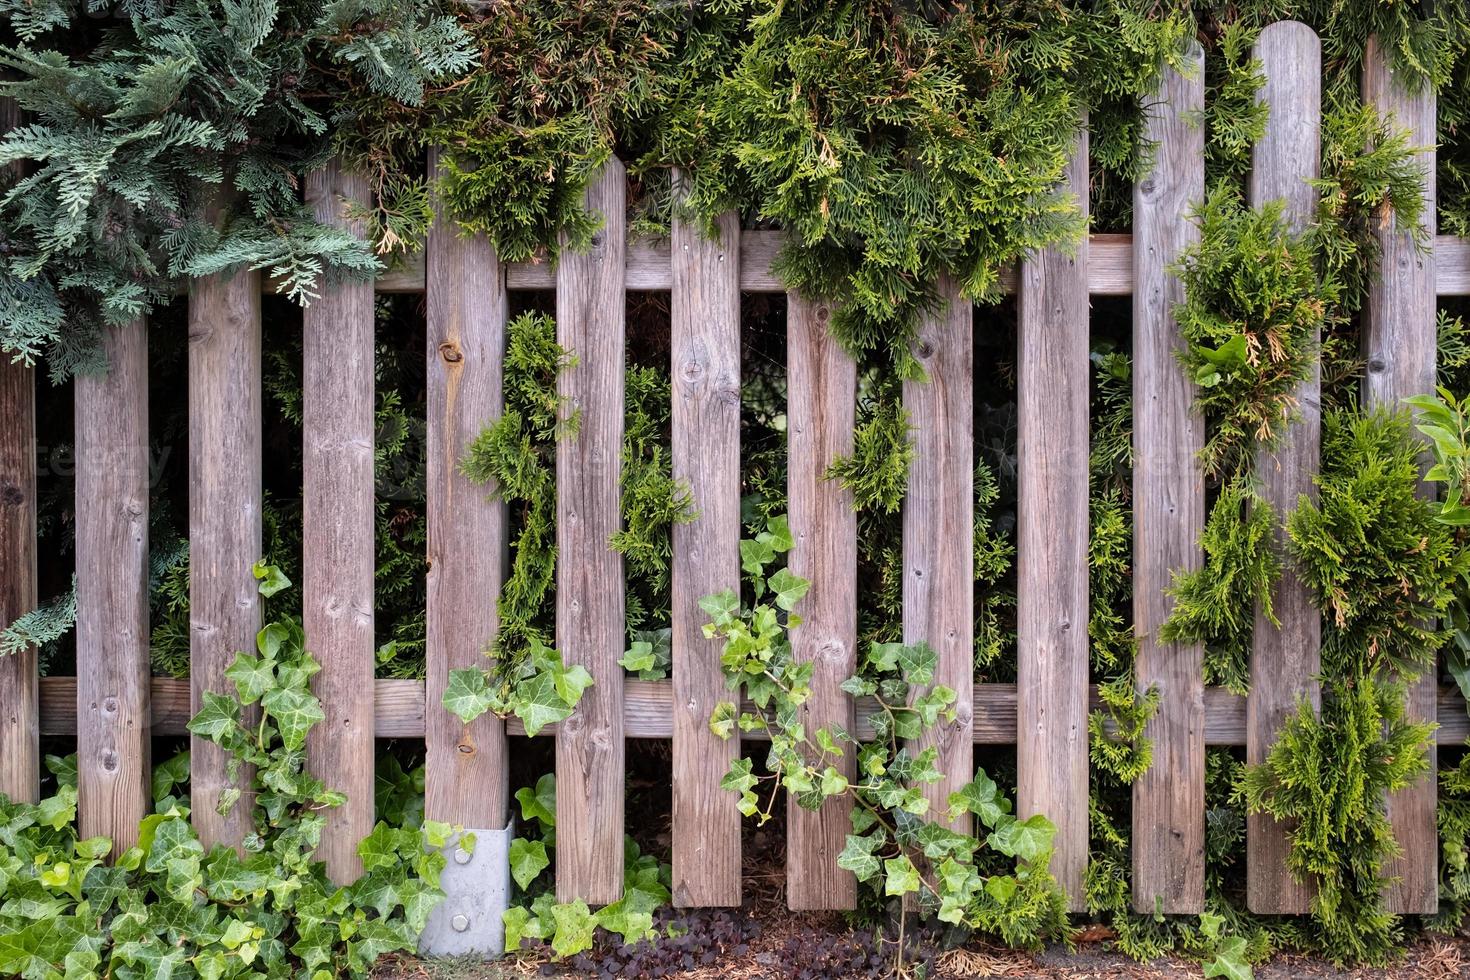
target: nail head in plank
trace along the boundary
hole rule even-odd
[[[326,284],[321,296],[304,310],[303,395],[304,480],[303,583],[304,626],[307,645],[323,667],[311,682],[327,718],[308,734],[308,764],[313,775],[348,796],[345,805],[327,811],[320,852],[333,882],[353,882],[363,871],[356,844],[372,831],[374,812],[373,682],[375,666],[374,608],[375,530],[375,333],[373,284],[340,280]],[[368,183],[335,160],[307,175],[305,196],[317,219],[363,236],[362,222],[348,217],[350,206],[365,207],[371,199]]]
[[[596,681],[557,733],[557,900],[581,899],[593,906],[615,902],[623,891],[624,773],[623,691],[620,659],[625,648],[625,600],[621,557],[610,548],[610,539],[620,527],[620,472],[624,419],[625,329],[625,185],[623,164],[613,159],[587,187],[586,207],[604,221],[587,252],[564,251],[557,267],[556,327],[558,343],[576,357],[576,365],[561,372],[557,384],[567,412],[581,413],[577,435],[557,441],[557,552],[556,641],[567,664],[582,664]]]

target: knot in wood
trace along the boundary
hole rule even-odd
[[[452,341],[446,341],[439,346],[439,351],[443,360],[449,363],[457,363],[463,361],[463,355],[457,344]]]
[[[1370,372],[1377,373],[1381,373],[1387,369],[1387,363],[1382,357],[1373,357],[1368,360],[1367,367]]]
[[[463,754],[469,755],[475,753],[475,747],[470,741],[462,741],[457,746],[457,751]]]
[[[25,501],[25,496],[20,487],[11,483],[7,483],[0,487],[0,504],[13,507],[22,505]]]
[[[921,360],[926,360],[932,357],[935,352],[933,344],[926,340],[919,340],[916,345],[915,350],[916,357]]]
[[[825,323],[828,321],[830,314],[829,308],[824,305],[818,307],[815,312],[815,318],[820,323]]]

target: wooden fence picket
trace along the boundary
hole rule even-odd
[[[577,434],[557,442],[557,551],[556,642],[567,664],[582,664],[596,680],[556,736],[557,810],[557,894],[561,902],[579,898],[593,905],[617,901],[623,890],[624,781],[623,669],[619,663],[626,644],[624,579],[621,557],[611,549],[610,538],[621,526],[620,491],[622,438],[624,433],[626,192],[623,164],[613,159],[587,188],[586,207],[604,220],[588,252],[564,250],[557,265],[556,322],[558,344],[572,352],[577,364],[560,374],[558,389],[569,411],[581,415]]]
[[[261,295],[258,273],[241,271],[192,280],[188,311],[189,509],[189,550],[191,711],[199,711],[205,691],[235,694],[224,673],[238,651],[253,652],[261,621],[261,603],[252,565],[262,555],[262,454]],[[206,849],[219,842],[237,847],[254,829],[249,796],[252,774],[247,768],[231,778],[227,770],[230,756],[207,739],[195,736],[190,739],[191,819]],[[243,799],[223,816],[217,810],[222,796],[231,786],[244,792]]]
[[[1286,202],[1284,217],[1293,231],[1300,232],[1313,220],[1318,194],[1309,183],[1320,171],[1321,44],[1315,33],[1303,23],[1282,20],[1262,30],[1254,51],[1265,78],[1257,97],[1270,107],[1265,136],[1254,146],[1249,187],[1250,203],[1256,207],[1280,198]],[[1264,763],[1282,724],[1295,713],[1303,695],[1320,710],[1320,614],[1307,586],[1298,577],[1287,560],[1271,603],[1279,628],[1257,607],[1254,624],[1248,702],[1247,763]],[[1300,419],[1286,430],[1275,453],[1261,453],[1256,463],[1264,497],[1282,522],[1304,494],[1316,499],[1314,480],[1320,466],[1320,383],[1318,366],[1296,392]],[[1247,816],[1247,905],[1256,913],[1301,914],[1310,911],[1313,886],[1297,881],[1285,869],[1290,847],[1288,826],[1263,813]],[[1286,540],[1284,523],[1278,525],[1275,547],[1284,553]]]
[[[940,309],[922,318],[911,350],[927,378],[903,382],[904,404],[910,416],[914,453],[903,509],[904,642],[929,644],[939,655],[933,683],[957,692],[955,721],[938,723],[921,737],[915,751],[932,746],[940,750],[937,765],[945,779],[922,786],[930,805],[929,818],[944,822],[949,796],[973,779],[974,568],[973,305],[959,293],[955,280],[945,276],[939,281]],[[959,832],[970,833],[971,821],[966,813],[948,826]]]
[[[673,899],[678,907],[739,906],[741,899],[741,818],[734,796],[719,785],[740,750],[739,739],[720,740],[708,726],[714,705],[730,698],[721,669],[721,642],[703,637],[705,615],[698,605],[701,596],[740,587],[740,453],[741,369],[739,216],[733,212],[720,217],[718,239],[706,238],[693,222],[675,220],[672,240],[671,349],[672,475],[689,486],[698,512],[696,521],[673,528],[673,762],[672,841]]]
[[[1185,249],[1199,240],[1199,226],[1184,217],[1204,196],[1204,133],[1196,119],[1204,100],[1203,51],[1195,46],[1186,73],[1166,69],[1158,96],[1145,107],[1144,139],[1156,145],[1153,169],[1134,188],[1133,400],[1134,404],[1134,529],[1133,610],[1138,649],[1134,674],[1140,690],[1159,689],[1160,707],[1143,734],[1153,745],[1153,765],[1133,783],[1132,843],[1133,905],[1141,913],[1198,914],[1204,910],[1205,752],[1203,645],[1161,643],[1157,634],[1174,605],[1165,592],[1176,572],[1198,569],[1203,564],[1200,540],[1206,514],[1203,475],[1196,457],[1204,443],[1204,419],[1194,406],[1195,388],[1177,355],[1184,345],[1173,310],[1184,298],[1183,282],[1169,271]]]
[[[824,476],[833,460],[852,451],[856,408],[856,365],[830,333],[831,305],[791,292],[787,299],[788,449],[789,519],[795,543],[789,555],[790,572],[812,582],[801,610],[802,622],[790,635],[795,659],[814,662],[810,699],[802,706],[802,721],[807,733],[837,724],[852,732],[855,720],[853,702],[838,686],[856,671],[857,598],[856,593],[857,530],[851,492]],[[792,910],[856,908],[856,878],[836,864],[851,827],[846,805],[839,799],[828,799],[818,811],[802,809],[788,793],[787,860],[787,903]],[[837,768],[850,780],[856,775],[854,752],[848,750]]]
[[[363,873],[356,844],[372,830],[374,816],[375,528],[375,332],[374,295],[371,282],[331,282],[303,313],[303,602],[306,643],[323,668],[311,681],[327,718],[309,733],[307,749],[310,771],[348,799],[344,805],[327,811],[320,852],[332,880],[346,884]],[[348,216],[349,207],[371,201],[367,181],[333,161],[306,177],[306,199],[318,220],[363,234],[362,222]]]
[[[503,720],[490,711],[466,725],[441,705],[451,669],[487,665],[484,654],[499,628],[497,604],[507,562],[507,505],[464,477],[459,464],[472,440],[503,412],[503,377],[508,309],[504,270],[492,245],[483,235],[464,236],[438,204],[427,246],[427,364],[426,495],[428,546],[425,734],[426,740],[425,814],[429,818],[468,828],[499,829],[506,825],[508,800],[508,751]],[[431,153],[430,167],[438,164],[438,151]]]
[[[77,756],[80,837],[108,836],[114,841],[114,858],[137,842],[140,820],[151,811],[149,537],[148,341],[146,320],[103,330],[107,374],[80,376],[75,379],[77,658]]]
[[[1406,397],[1433,392],[1436,380],[1436,312],[1435,255],[1414,239],[1413,231],[1393,216],[1374,228],[1381,253],[1377,273],[1371,280],[1364,316],[1366,370],[1363,393],[1365,405],[1400,410]],[[1436,751],[1434,740],[1429,741],[1429,775],[1389,798],[1388,814],[1401,852],[1386,872],[1393,880],[1385,895],[1390,912],[1429,915],[1439,910]],[[1406,132],[1424,179],[1423,220],[1432,232],[1435,220],[1435,181],[1436,95],[1429,85],[1412,86],[1391,67],[1389,55],[1374,38],[1368,46],[1363,73],[1364,102],[1376,106],[1389,123]],[[1437,670],[1431,669],[1409,688],[1409,715],[1412,720],[1436,721]],[[1433,495],[1432,485],[1423,484],[1423,494]]]
[[[1061,247],[1050,247],[1023,261],[1018,288],[1018,514],[1017,555],[1018,727],[1017,731],[1018,815],[1043,814],[1058,827],[1051,867],[1075,911],[1085,907],[1084,878],[1089,852],[1088,799],[1088,646],[1089,452],[1090,426],[1088,243],[1085,237],[1071,256]],[[1067,170],[1066,185],[1083,209],[1087,208],[1088,138],[1084,120]]]

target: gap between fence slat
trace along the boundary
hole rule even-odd
[[[572,353],[577,363],[561,373],[557,388],[566,402],[564,411],[581,415],[578,433],[557,441],[557,551],[556,644],[568,664],[584,665],[596,682],[557,733],[557,893],[559,901],[583,900],[592,905],[608,904],[621,897],[623,880],[624,787],[623,669],[618,662],[625,648],[625,591],[621,557],[611,549],[610,538],[620,527],[620,476],[624,415],[625,330],[625,185],[623,164],[613,159],[587,188],[586,207],[604,220],[588,252],[564,251],[557,265],[556,327],[558,343]]]
[[[717,702],[730,698],[721,669],[721,642],[703,637],[705,616],[698,604],[702,596],[740,587],[740,431],[741,351],[740,310],[740,230],[738,216],[731,211],[718,220],[718,240],[705,237],[694,223],[677,219],[673,226],[671,318],[672,466],[674,479],[688,484],[698,516],[694,522],[673,527],[672,609],[673,679],[672,892],[676,907],[738,906],[741,901],[741,820],[736,796],[720,788],[721,780],[740,751],[740,739],[722,740],[711,731],[708,720]]]
[[[503,268],[485,235],[465,236],[436,201],[436,218],[427,243],[427,456],[426,705],[426,817],[471,829],[500,829],[506,825],[509,775],[505,723],[489,711],[467,725],[441,705],[451,669],[489,665],[483,654],[497,635],[499,598],[507,561],[506,506],[485,487],[474,486],[462,473],[459,464],[472,440],[503,413],[502,387],[508,310]],[[431,154],[430,167],[436,167],[438,152]]]
[[[1177,355],[1184,344],[1173,309],[1185,299],[1182,281],[1170,271],[1184,250],[1199,240],[1199,226],[1184,216],[1204,195],[1204,135],[1196,117],[1204,105],[1203,50],[1193,47],[1185,74],[1166,68],[1159,93],[1145,107],[1144,139],[1156,147],[1152,170],[1134,188],[1133,406],[1134,410],[1134,532],[1133,609],[1137,650],[1135,678],[1141,692],[1157,686],[1161,704],[1143,733],[1153,746],[1153,764],[1133,783],[1132,854],[1134,909],[1143,913],[1198,914],[1204,910],[1205,816],[1205,730],[1202,644],[1163,644],[1156,635],[1174,607],[1166,592],[1175,573],[1196,570],[1202,565],[1200,538],[1204,524],[1204,482],[1197,456],[1204,443],[1204,418],[1194,409],[1195,388]]]
[[[1313,30],[1300,22],[1282,21],[1264,28],[1253,50],[1265,77],[1257,97],[1270,107],[1266,133],[1253,149],[1249,202],[1256,208],[1277,199],[1285,199],[1284,219],[1295,233],[1304,230],[1313,219],[1318,194],[1307,181],[1319,176],[1321,45]],[[1247,715],[1247,763],[1264,764],[1281,726],[1295,714],[1302,696],[1320,711],[1320,614],[1307,586],[1297,576],[1288,558],[1271,602],[1279,628],[1257,607],[1254,622]],[[1284,555],[1286,543],[1285,521],[1303,494],[1316,499],[1315,477],[1320,467],[1320,369],[1314,362],[1311,375],[1295,392],[1300,418],[1285,430],[1276,453],[1260,453],[1256,462],[1263,498],[1272,506],[1278,519],[1274,547]],[[1247,815],[1247,905],[1256,913],[1303,914],[1310,911],[1314,886],[1297,881],[1286,869],[1290,826],[1264,814]]]
[[[1412,232],[1393,217],[1374,228],[1380,251],[1378,274],[1371,279],[1364,316],[1366,372],[1363,391],[1365,406],[1402,410],[1404,397],[1433,392],[1436,380],[1437,313],[1434,253],[1416,244]],[[1388,798],[1388,814],[1401,852],[1385,870],[1392,880],[1384,895],[1389,912],[1430,915],[1438,910],[1437,753],[1433,740],[1428,744],[1429,772],[1410,786]],[[1435,171],[1436,99],[1433,87],[1422,83],[1413,88],[1390,66],[1389,57],[1374,37],[1367,47],[1363,76],[1363,99],[1400,130],[1406,131],[1409,145],[1418,149],[1413,158],[1423,174],[1423,219],[1432,233],[1435,220]],[[1408,720],[1435,722],[1437,670],[1431,669],[1409,687]],[[1421,495],[1434,496],[1433,484],[1421,484]]]
[[[1089,243],[1084,238],[1073,255],[1058,246],[1045,249],[1023,261],[1019,282],[1017,627],[1018,631],[1018,722],[1017,737],[1018,815],[1042,814],[1058,827],[1051,867],[1075,912],[1085,907],[1084,876],[1089,852],[1087,712],[1088,708],[1089,390],[1089,303],[1086,276]],[[1085,211],[1087,202],[1088,142],[1084,119],[1066,172],[1066,186]]]
[[[973,305],[960,295],[954,279],[944,275],[939,282],[940,308],[921,317],[911,351],[927,377],[903,382],[904,405],[909,415],[914,453],[903,509],[903,630],[905,644],[928,643],[939,655],[932,686],[944,685],[956,692],[956,718],[951,722],[941,721],[925,732],[913,749],[938,748],[937,766],[944,779],[921,786],[933,819],[963,834],[972,831],[969,813],[947,822],[948,797],[974,778],[973,723],[974,622]]]
[[[824,476],[834,459],[852,452],[856,405],[856,366],[830,332],[830,304],[789,292],[787,302],[789,520],[795,543],[788,559],[791,573],[812,583],[800,610],[802,624],[790,633],[795,660],[815,662],[810,697],[802,707],[801,720],[807,733],[836,724],[851,732],[855,720],[853,702],[838,686],[856,671],[856,518],[851,493]],[[788,793],[787,864],[787,901],[790,909],[850,909],[856,907],[856,878],[836,864],[851,828],[847,803],[841,798],[827,799],[819,811],[804,810]],[[850,749],[836,767],[850,780],[855,776],[855,755]]]
[[[115,858],[137,842],[140,821],[151,809],[149,610],[149,481],[147,324],[142,319],[123,326],[104,328],[101,347],[108,366],[105,373],[75,379],[77,656],[77,751],[79,830],[82,837],[110,836]]]
[[[189,539],[189,587],[191,710],[199,711],[206,691],[235,695],[225,673],[237,651],[253,651],[261,620],[260,596],[251,566],[262,554],[262,455],[261,294],[258,273],[242,271],[192,279],[188,308]],[[218,843],[237,847],[254,830],[250,797],[252,771],[244,767],[231,780],[228,769],[231,756],[206,738],[190,737],[191,819],[206,849]],[[217,811],[222,796],[231,786],[241,791],[244,797],[224,816]]]
[[[363,871],[356,844],[372,830],[374,815],[374,728],[375,410],[375,321],[372,283],[349,281],[330,282],[304,312],[303,391],[303,604],[306,645],[323,667],[311,682],[327,718],[308,735],[308,764],[313,775],[348,796],[345,805],[326,811],[320,854],[332,879],[341,884],[357,879]],[[371,199],[367,181],[333,161],[306,176],[306,199],[318,220],[363,235],[362,221],[346,216],[353,205],[364,209]]]

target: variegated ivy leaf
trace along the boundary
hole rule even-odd
[[[226,670],[226,677],[235,685],[240,702],[244,704],[253,704],[259,700],[270,690],[276,687],[275,664],[272,659],[265,657],[256,658],[242,652],[237,655],[234,661]]]
[[[551,913],[555,928],[551,941],[552,949],[558,956],[568,957],[591,947],[596,921],[588,906],[580,899],[570,903],[564,903],[553,906]]]
[[[485,671],[479,667],[456,668],[449,672],[448,679],[441,701],[442,706],[467,724],[487,712],[494,702],[490,686],[490,681]]]
[[[283,745],[290,752],[304,747],[307,734],[311,727],[325,720],[325,714],[318,699],[307,690],[291,687],[272,690],[262,698],[262,706],[274,720],[278,728]]]
[[[709,721],[709,727],[711,732],[723,740],[727,740],[733,736],[736,724],[737,708],[733,702],[723,701],[717,703]]]
[[[880,873],[883,868],[877,855],[887,842],[886,833],[880,829],[876,833],[864,836],[858,835],[847,835],[844,849],[838,854],[837,863],[840,868],[850,871],[861,881],[866,882]]]
[[[918,870],[907,856],[901,855],[895,858],[889,858],[884,861],[885,883],[885,894],[889,896],[900,896],[920,890],[921,882]]]
[[[1000,821],[1010,815],[1011,803],[999,790],[996,783],[981,769],[972,781],[949,796],[950,820],[960,813],[967,811],[977,816],[986,828],[995,828]]]
[[[191,718],[187,726],[190,733],[217,743],[224,741],[228,736],[237,730],[241,707],[239,702],[235,699],[217,692],[205,691],[202,695],[200,711]]]

